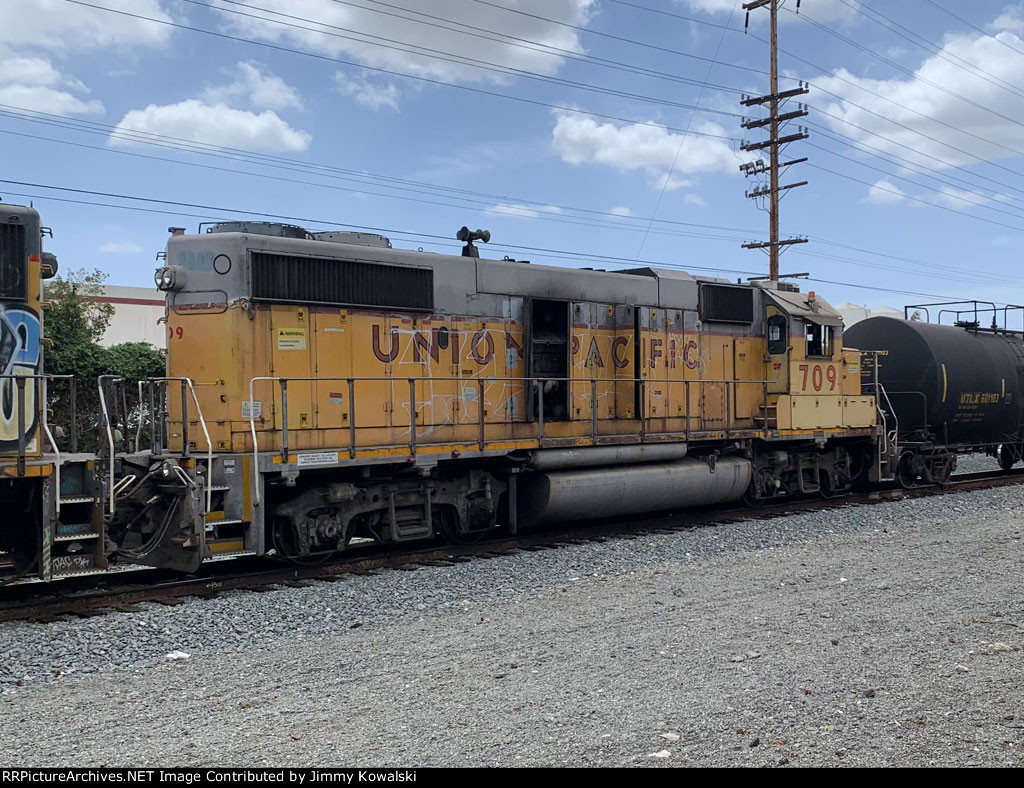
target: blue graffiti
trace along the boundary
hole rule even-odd
[[[34,375],[40,372],[41,352],[41,326],[39,316],[23,305],[11,306],[0,305],[0,450],[10,449],[17,444],[18,436],[17,383],[11,376]],[[26,385],[25,410],[24,422],[28,441],[32,443],[38,421],[37,384],[33,381]]]

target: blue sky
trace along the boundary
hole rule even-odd
[[[740,92],[767,93],[766,12],[752,14],[749,35],[737,0],[80,0],[0,0],[0,179],[41,185],[0,184],[5,202],[33,201],[56,236],[49,245],[65,268],[102,268],[111,284],[147,285],[171,224],[195,228],[199,221],[279,213],[315,230],[350,225],[387,228],[396,246],[458,252],[454,234],[464,224],[493,231],[487,254],[553,264],[618,268],[639,260],[736,278],[766,272],[768,259],[739,245],[766,236],[768,216],[746,197],[738,140],[760,136],[740,128]],[[783,232],[812,238],[783,256],[783,272],[811,271],[813,288],[831,301],[898,305],[949,296],[1024,303],[1018,248],[1024,224],[1024,8],[1004,1],[902,0],[802,0],[799,18],[788,0],[781,26],[783,88],[807,79],[810,139],[792,145],[786,155],[811,159],[787,172],[786,181],[809,180],[783,201]],[[193,208],[47,189],[43,185],[213,207]]]

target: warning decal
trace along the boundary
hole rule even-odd
[[[277,332],[277,344],[278,350],[307,350],[306,328],[280,328]]]

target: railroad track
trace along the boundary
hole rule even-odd
[[[364,575],[387,569],[411,570],[426,566],[443,566],[475,560],[485,560],[522,551],[536,551],[615,538],[629,539],[652,533],[666,533],[752,519],[772,519],[815,510],[867,505],[926,496],[955,494],[980,489],[1024,484],[1024,469],[1008,472],[986,472],[955,475],[948,485],[907,488],[894,487],[828,498],[792,499],[755,508],[743,507],[714,510],[696,510],[629,521],[617,520],[576,527],[561,526],[535,530],[515,537],[504,535],[461,545],[423,545],[385,549],[377,547],[356,548],[328,563],[313,567],[286,565],[264,558],[246,558],[204,564],[198,573],[184,577],[160,569],[68,579],[58,584],[16,583],[0,587],[0,622],[18,620],[44,622],[67,616],[89,617],[120,611],[133,611],[139,603],[179,604],[187,597],[209,597],[231,590],[265,591],[276,586],[303,586],[315,581],[334,582],[348,575]]]

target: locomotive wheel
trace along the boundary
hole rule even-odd
[[[742,503],[749,508],[760,508],[766,503],[767,499],[763,498],[757,496],[755,486],[752,481],[750,485],[744,493],[741,499]]]
[[[911,467],[912,455],[906,453],[899,461],[896,475],[901,486],[906,489],[911,489],[917,486],[918,481],[918,477],[916,473],[912,471]]]
[[[316,567],[324,564],[338,555],[338,551],[327,550],[307,555],[299,555],[295,547],[295,537],[285,518],[275,518],[271,534],[273,546],[281,559],[296,566],[307,567]],[[345,535],[344,544],[347,547],[351,533]]]
[[[1009,471],[1018,460],[1012,448],[1005,444],[1001,444],[997,451],[997,460],[1001,468],[1005,471]]]

